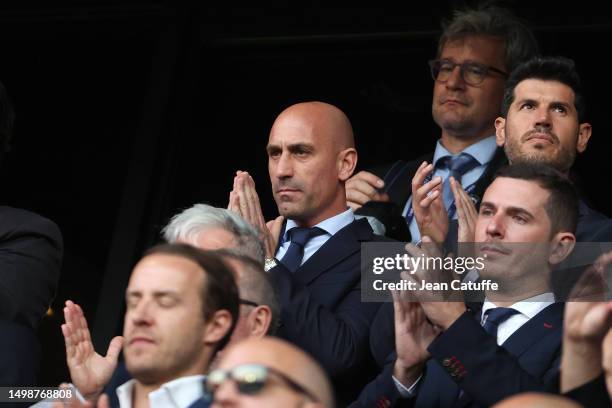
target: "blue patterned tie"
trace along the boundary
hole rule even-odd
[[[516,310],[511,308],[497,307],[498,308],[488,309],[485,313],[486,318],[483,327],[486,332],[492,336],[497,339],[497,333],[499,325],[515,314],[520,313]]]
[[[315,236],[320,235],[325,233],[325,231],[318,227],[309,228],[301,227],[293,227],[288,232],[288,237],[290,241],[290,246],[280,262],[292,272],[295,272],[301,265],[304,254],[304,247],[309,240]]]
[[[449,218],[453,219],[456,209],[454,202],[454,198],[450,184],[449,178],[452,176],[459,184],[461,184],[463,175],[479,165],[479,163],[474,157],[467,153],[461,153],[457,156],[449,156],[443,159],[442,165],[445,165],[449,172],[448,176],[443,183],[443,199]]]

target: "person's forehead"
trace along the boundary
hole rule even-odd
[[[261,364],[273,368],[282,372],[286,372],[288,367],[282,362],[291,360],[291,356],[287,356],[282,347],[275,348],[267,344],[263,344],[256,342],[250,342],[246,342],[240,343],[223,353],[222,358],[218,367],[225,369],[231,369],[239,365],[251,363]]]
[[[497,177],[486,190],[482,201],[486,203],[490,203],[498,207],[505,207],[522,208],[534,214],[544,211],[546,202],[549,196],[549,192],[541,187],[534,181],[524,180],[505,177]]]
[[[235,248],[237,244],[235,236],[230,232],[222,228],[212,227],[214,228],[208,228],[190,236],[184,241],[181,239],[180,241],[197,247],[204,250],[211,250]]]
[[[571,87],[558,81],[537,79],[531,78],[519,82],[515,88],[515,101],[526,100],[524,99],[537,100],[547,102],[563,102],[573,106],[575,97],[575,94]]]
[[[315,130],[314,124],[309,122],[306,118],[299,116],[290,116],[292,117],[283,118],[278,120],[273,127],[270,133],[269,144],[278,145],[307,144],[315,144],[318,140],[317,133]]]
[[[459,38],[448,40],[444,45],[441,51],[440,59],[451,59],[458,63],[468,61],[482,63],[488,65],[493,65],[499,68],[503,68],[505,64],[504,59],[505,46],[504,41],[498,38],[487,36],[479,36],[470,35]]]
[[[177,255],[161,254],[155,254],[144,257],[136,266],[133,271],[127,288],[128,292],[134,290],[144,291],[173,290],[181,292],[188,291],[190,287],[195,287],[194,283],[199,282],[204,278],[204,274],[198,264],[191,260]]]

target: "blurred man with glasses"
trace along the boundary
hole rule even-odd
[[[438,45],[437,58],[429,62],[434,83],[432,110],[433,119],[442,131],[434,151],[410,162],[400,161],[357,174],[347,181],[347,202],[358,214],[369,217],[379,233],[398,239],[415,242],[420,239],[422,229],[436,218],[427,213],[430,209],[415,205],[413,210],[412,195],[423,183],[433,179],[440,184],[438,194],[443,194],[445,208],[450,218],[456,218],[454,203],[448,180],[451,175],[458,179],[474,201],[478,202],[489,182],[493,173],[505,160],[503,152],[496,147],[494,121],[500,115],[505,80],[513,68],[536,53],[537,45],[531,31],[505,10],[493,6],[474,10],[456,11],[453,19],[445,26]],[[426,175],[412,184],[412,179],[425,161],[422,171]]]
[[[298,407],[307,408],[334,408],[334,399],[330,383],[323,369],[308,355],[296,347],[280,339],[267,337],[259,339],[249,339],[231,346],[225,351],[217,369],[210,372],[205,383],[207,391],[213,396],[213,408],[222,408],[226,407],[245,408],[253,407],[280,408]]]

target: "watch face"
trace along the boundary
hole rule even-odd
[[[277,263],[276,259],[272,258],[268,258],[270,259],[266,259],[265,262],[264,267],[265,271],[268,271],[277,265]]]

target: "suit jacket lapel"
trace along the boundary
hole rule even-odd
[[[562,323],[564,305],[561,303],[554,303],[543,310],[514,332],[502,345],[509,353],[518,358],[533,344],[541,339],[553,331],[562,331],[563,321]],[[462,408],[469,405],[473,402],[472,398],[466,393],[462,393],[454,406],[457,408]],[[474,303],[468,303],[468,307],[474,311],[476,317],[480,319],[482,304]]]
[[[304,284],[309,284],[321,274],[361,249],[361,242],[371,240],[373,235],[372,230],[366,219],[360,219],[354,221],[339,231],[333,236],[310,257],[295,273],[295,277]]]
[[[540,312],[517,330],[501,345],[513,355],[518,357],[526,351],[532,344],[553,331],[562,330],[563,326],[563,317],[564,303],[557,302],[550,305]],[[478,302],[468,302],[467,306],[473,313],[476,319],[480,322],[481,318],[482,303]]]
[[[522,326],[515,332],[504,342],[503,347],[513,355],[517,357],[521,356],[533,344],[553,332],[557,331],[561,332],[563,325],[563,317],[564,303],[554,303],[543,310]]]

